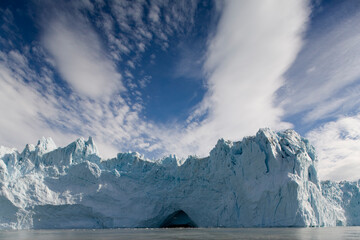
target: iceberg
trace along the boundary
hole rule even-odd
[[[57,148],[52,138],[42,138],[36,146],[28,144],[21,153],[12,148],[0,147],[0,229],[96,228],[143,227],[293,227],[360,225],[359,183],[320,181],[317,174],[317,160],[315,151],[308,141],[292,130],[276,132],[266,128],[259,130],[255,136],[246,137],[241,141],[233,142],[220,139],[207,157],[199,158],[190,156],[183,162],[172,155],[163,159],[151,162],[137,153],[119,153],[114,159],[100,159],[98,151],[92,138],[86,140],[81,138],[63,148]]]

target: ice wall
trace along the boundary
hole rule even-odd
[[[0,229],[43,228],[100,228],[123,227],[159,227],[173,215],[182,211],[193,224],[200,227],[267,227],[294,226],[298,227],[313,226],[359,225],[359,204],[358,189],[335,183],[321,184],[317,176],[315,151],[308,141],[291,130],[276,133],[268,129],[260,129],[256,136],[248,137],[238,142],[219,140],[208,158],[189,157],[181,166],[173,156],[154,162],[144,160],[138,153],[119,153],[116,158],[101,161],[92,138],[86,141],[81,138],[63,148],[57,148],[51,139],[42,138],[36,146],[29,145],[20,153],[13,149],[0,147]]]
[[[330,202],[338,209],[342,209],[344,213],[347,220],[347,225],[352,226],[360,226],[360,196],[359,181],[355,182],[349,182],[345,181],[339,182],[325,181],[321,183],[322,187],[322,192],[324,197]]]

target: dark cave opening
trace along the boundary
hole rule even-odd
[[[178,210],[171,214],[164,220],[160,226],[160,228],[196,228],[197,226],[185,212],[181,210]]]

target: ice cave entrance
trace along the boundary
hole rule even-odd
[[[160,226],[162,228],[196,228],[197,226],[184,211],[180,210],[178,210],[168,216],[163,222]]]

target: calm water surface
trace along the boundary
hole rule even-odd
[[[203,240],[214,239],[245,239],[254,240],[265,239],[269,240],[274,239],[315,240],[325,239],[326,240],[360,239],[360,227],[336,227],[332,228],[242,228],[232,229],[222,228],[174,229],[122,229],[100,230],[32,230],[10,231],[0,231],[0,239],[15,240],[96,240],[106,240],[129,239],[139,240],[154,239],[192,239],[196,240],[199,239]]]

